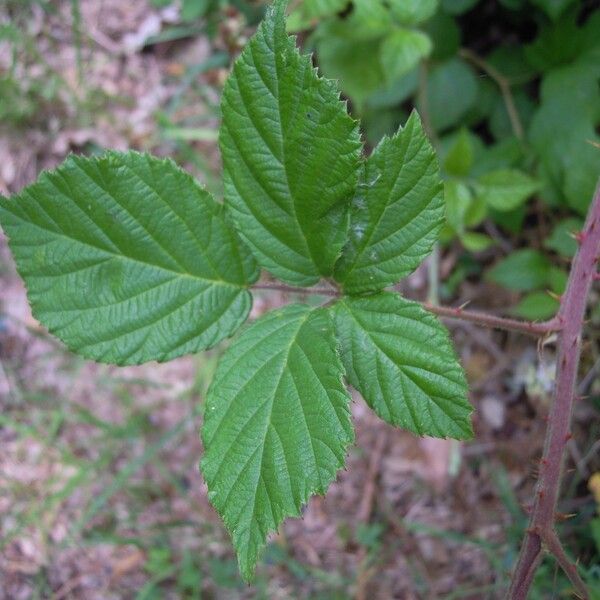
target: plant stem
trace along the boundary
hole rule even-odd
[[[490,64],[471,50],[466,48],[461,48],[458,54],[479,68],[492,78],[496,83],[500,89],[502,95],[515,137],[521,141],[524,137],[524,130],[513,98],[509,79],[506,77]]]
[[[421,303],[425,309],[441,317],[472,322],[488,328],[517,332],[534,336],[542,336],[561,330],[561,323],[559,317],[543,322],[534,322],[509,319],[476,311],[465,310],[461,307],[455,308],[441,306],[430,303]],[[331,297],[340,297],[342,293],[332,288],[306,288],[291,286],[284,284],[260,283],[251,287],[255,290],[270,291],[278,291],[286,293],[294,293],[306,295],[321,295]]]
[[[549,422],[531,519],[517,562],[508,594],[509,600],[521,600],[525,599],[542,556],[543,547],[553,554],[571,581],[577,592],[583,598],[588,598],[586,587],[578,573],[576,567],[567,557],[554,529],[557,503],[561,480],[563,458],[566,446],[570,438],[570,425],[573,406],[576,396],[576,384],[582,340],[582,330],[588,294],[597,270],[597,264],[600,259],[600,184],[596,191],[583,231],[579,237],[580,246],[573,263],[567,287],[558,316],[562,326],[559,348],[556,385],[553,404],[549,416]]]
[[[512,331],[534,336],[543,336],[560,330],[561,326],[558,318],[554,318],[548,321],[542,322],[520,321],[522,320],[509,319],[476,311],[468,311],[461,308],[454,308],[432,305],[428,303],[422,304],[426,309],[435,314],[442,317],[472,322],[484,327],[508,331]]]

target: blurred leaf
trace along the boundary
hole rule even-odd
[[[575,255],[578,245],[572,234],[581,231],[583,224],[583,220],[576,218],[569,218],[561,221],[555,226],[550,236],[544,242],[545,247],[554,251],[563,256],[570,258]]]
[[[350,0],[302,0],[287,18],[287,31],[294,32],[310,28],[320,19],[334,15],[343,10],[348,4]]]
[[[413,25],[425,21],[434,15],[438,6],[438,0],[388,0],[392,14],[403,24],[408,25]]]
[[[564,270],[558,267],[552,266],[549,271],[548,276],[548,283],[552,291],[556,294],[562,295],[566,289],[568,278],[568,273]]]
[[[515,169],[506,169],[489,172],[480,177],[477,182],[477,194],[492,208],[499,211],[510,211],[515,209],[521,205],[535,192],[539,189],[540,184],[525,173]]]
[[[397,79],[412,70],[419,62],[423,58],[429,55],[433,46],[427,34],[414,30],[402,28],[398,28],[385,37],[382,43],[380,51],[380,58],[385,78],[388,83],[392,83]]]
[[[600,137],[596,131],[596,125],[600,118],[600,98],[598,90],[600,75],[600,47],[583,56],[573,65],[554,70],[544,77],[541,88],[541,105],[533,117],[529,132],[531,142],[541,159],[540,171],[560,195],[565,198],[568,204],[582,215],[586,214],[600,171],[600,149],[591,143],[600,143]]]
[[[423,30],[429,35],[433,43],[433,49],[431,58],[435,60],[443,60],[451,57],[458,51],[461,41],[461,33],[455,19],[443,12],[438,12],[423,26]]]
[[[555,315],[561,305],[557,300],[553,298],[547,293],[542,291],[533,292],[525,296],[511,311],[514,315],[531,321],[548,319]]]
[[[537,72],[528,62],[525,53],[524,47],[520,45],[503,45],[494,48],[486,58],[487,62],[490,64],[506,78],[514,84],[523,84],[535,77]]]
[[[541,28],[535,40],[525,48],[525,55],[528,61],[533,67],[542,71],[546,71],[568,63],[574,60],[583,48],[583,37],[581,29],[576,25],[575,14],[569,13],[557,21],[546,25]]]
[[[478,90],[476,102],[471,107],[463,118],[463,124],[471,127],[476,125],[489,118],[493,110],[496,106],[498,99],[501,98],[500,91],[495,83],[489,79],[480,78],[478,82]]]
[[[526,214],[526,207],[523,205],[512,211],[503,212],[490,209],[490,216],[494,222],[508,232],[513,234],[517,234],[521,232]]]
[[[488,207],[482,199],[478,197],[473,197],[468,207],[464,217],[464,222],[467,228],[474,228],[479,226],[485,219],[488,215],[489,212]]]
[[[564,11],[568,6],[574,3],[574,0],[531,0],[532,4],[533,4],[545,11],[548,16],[553,20],[556,20]]]
[[[477,96],[478,86],[476,78],[471,69],[461,59],[453,58],[433,68],[430,73],[427,80],[427,107],[431,124],[435,131],[440,131],[448,128],[458,123],[465,114],[475,103]]]
[[[394,108],[382,108],[372,109],[369,105],[362,114],[361,123],[362,129],[367,142],[374,147],[378,144],[385,135],[391,136],[396,132],[401,125],[406,122],[408,115],[402,109]]]
[[[336,19],[324,24],[325,28],[318,36],[331,35],[351,41],[368,40],[379,38],[389,32],[394,26],[389,10],[381,0],[353,0],[353,10],[347,15],[340,19]]]
[[[494,241],[488,236],[484,234],[475,232],[465,232],[460,238],[462,245],[468,250],[472,252],[480,252],[487,249],[494,244]]]
[[[512,253],[507,257],[500,261],[491,269],[487,273],[487,278],[491,281],[509,289],[519,291],[529,291],[539,289],[547,285],[551,266],[550,261],[539,251],[528,249],[522,249]]]
[[[482,151],[477,153],[477,158],[473,166],[471,175],[476,177],[494,170],[500,170],[509,168],[519,164],[523,157],[523,143],[513,136],[486,147]]]
[[[324,75],[328,78],[338,80],[341,88],[354,102],[360,111],[369,97],[376,91],[385,86],[386,78],[379,60],[381,43],[381,39],[359,40],[354,40],[332,35],[328,35],[319,39],[317,43],[317,49],[319,64]]]
[[[462,234],[465,229],[465,216],[471,204],[472,196],[470,189],[466,184],[455,180],[449,180],[444,182],[444,195],[446,203],[446,215],[448,223],[456,233]]]
[[[524,6],[526,2],[526,0],[499,0],[502,5],[510,10],[517,11],[517,10],[521,10]]]
[[[181,17],[183,21],[188,22],[198,19],[204,16],[210,7],[210,0],[183,0],[181,12]]]
[[[488,126],[495,139],[499,141],[515,135],[515,129],[510,119],[505,101],[501,95],[497,95],[490,114]],[[513,93],[513,99],[514,105],[519,121],[524,129],[528,127],[535,110],[536,106],[535,104],[522,88],[518,88]]]
[[[471,9],[477,4],[479,0],[442,0],[442,7],[444,11],[451,15],[458,15],[463,13]]]
[[[600,555],[600,518],[596,518],[592,519],[591,524],[591,531],[592,535],[596,548],[597,553]]]
[[[386,88],[381,88],[371,95],[368,99],[367,105],[370,109],[387,108],[395,108],[406,100],[415,93],[418,87],[419,77],[419,70],[416,68],[403,76],[397,79]]]
[[[460,131],[454,143],[451,147],[446,156],[444,162],[444,167],[448,174],[458,177],[465,177],[469,172],[473,163],[474,156],[472,144],[467,130],[463,128]]]

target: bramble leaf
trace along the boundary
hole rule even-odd
[[[251,578],[260,552],[269,533],[275,531],[286,516],[296,516],[312,494],[324,494],[344,462],[347,447],[354,440],[349,407],[350,399],[342,380],[344,372],[337,351],[331,316],[327,310],[291,305],[265,315],[251,326],[234,342],[221,359],[207,397],[203,438],[206,451],[201,466],[209,489],[210,501],[220,514],[232,536],[242,574],[247,580]]]
[[[332,16],[345,9],[349,0],[305,0],[296,6],[288,18],[287,25],[289,31],[299,31],[309,28],[320,19]]]
[[[463,439],[473,437],[470,416],[472,408],[467,398],[467,381],[454,351],[447,332],[435,316],[429,313],[418,304],[404,299],[396,293],[384,292],[376,295],[359,298],[345,298],[336,303],[333,308],[336,332],[340,341],[342,360],[346,369],[348,382],[358,390],[379,416],[389,423],[408,429],[419,435]]]
[[[11,200],[0,199],[0,222],[9,239],[19,272],[26,284],[34,316],[73,351],[89,359],[116,364],[136,364],[153,360],[163,361],[210,347],[231,334],[245,321],[252,303],[246,286],[258,278],[258,268],[246,249],[244,253],[233,228],[225,221],[222,208],[186,173],[169,160],[161,160],[134,152],[124,153],[111,152],[97,158],[71,157],[54,172],[47,172]]]
[[[528,294],[511,310],[512,314],[521,318],[532,320],[548,319],[555,315],[560,307],[560,302],[551,296],[545,291],[536,291]]]
[[[290,284],[308,286],[331,274],[346,237],[349,205],[357,183],[361,146],[357,125],[348,113],[333,82],[319,78],[308,55],[300,55],[294,40],[285,31],[285,1],[277,0],[265,19],[236,62],[223,92],[220,142],[223,159],[226,202],[230,208],[240,233],[252,249],[260,264],[278,278]]]
[[[467,130],[463,128],[457,135],[455,140],[450,147],[444,161],[444,167],[448,174],[457,177],[464,177],[468,175],[474,162],[474,147],[470,136]]]
[[[564,257],[571,258],[575,255],[578,245],[574,235],[582,230],[584,224],[582,219],[573,217],[562,220],[555,226],[550,235],[544,242],[544,246],[549,249],[553,250]]]
[[[484,174],[477,180],[477,191],[480,199],[486,203],[490,208],[500,211],[513,211],[527,201],[526,200],[540,188],[540,183],[525,173],[517,169],[501,169]]]
[[[436,240],[444,218],[444,206],[439,168],[434,151],[425,134],[418,114],[414,111],[403,128],[393,138],[384,138],[365,163],[364,170],[353,204],[349,240],[336,267],[335,278],[342,283],[345,291],[350,294],[379,290],[394,283],[414,270],[430,252]]]
[[[461,59],[453,58],[434,66],[429,74],[427,81],[427,88],[426,101],[432,128],[438,132],[456,125],[477,102],[479,84],[471,69]]]
[[[386,81],[390,85],[397,81],[400,77],[412,70],[419,62],[423,58],[429,55],[432,49],[432,43],[429,37],[420,31],[406,28],[397,28],[383,39],[380,50],[380,59]]]
[[[392,14],[402,23],[408,25],[412,25],[420,23],[432,17],[435,13],[438,7],[438,0],[391,0],[389,4]]]
[[[539,251],[528,249],[522,249],[513,252],[493,266],[487,273],[487,278],[491,281],[509,289],[519,291],[530,291],[544,287],[549,281],[551,266],[549,259]]]

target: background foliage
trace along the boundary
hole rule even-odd
[[[437,142],[444,168],[448,224],[443,235],[446,244],[458,237],[465,250],[468,267],[477,269],[470,257],[484,253],[508,238],[530,249],[515,253],[486,272],[489,279],[507,288],[525,293],[513,312],[527,318],[546,318],[555,312],[558,303],[542,291],[547,290],[560,295],[565,285],[564,259],[573,255],[574,247],[569,233],[577,230],[590,202],[600,168],[599,134],[600,112],[598,85],[600,78],[600,11],[594,9],[594,3],[544,0],[504,0],[497,2],[450,0],[419,2],[324,1],[306,0],[293,12],[292,25],[306,36],[304,43],[316,51],[317,62],[326,76],[338,78],[356,113],[366,121],[364,136],[373,144],[404,122],[412,105],[418,107],[431,137]],[[549,215],[537,241],[528,237],[527,222],[537,214]]]

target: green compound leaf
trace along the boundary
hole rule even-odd
[[[0,199],[0,221],[8,237],[20,273],[26,284],[34,316],[73,351],[93,360],[123,365],[158,360],[163,361],[207,348],[232,334],[245,320],[252,304],[247,285],[258,278],[258,270],[248,251],[242,248],[234,230],[224,219],[223,210],[193,179],[169,160],[161,160],[133,152],[127,154],[112,152],[98,158],[71,157],[55,171],[42,174],[37,182],[11,200]]]
[[[319,78],[308,56],[300,55],[293,40],[285,31],[285,1],[278,0],[235,64],[224,90],[222,104],[223,120],[220,133],[220,142],[224,165],[226,200],[242,235],[254,252],[260,264],[281,280],[294,285],[313,285],[323,276],[331,275],[347,234],[348,209],[357,181],[361,148],[357,125],[348,113],[333,82]]]
[[[335,277],[350,295],[379,290],[396,282],[413,271],[430,252],[437,238],[444,219],[444,204],[438,163],[434,151],[425,134],[418,114],[413,111],[404,128],[391,138],[384,138],[366,162],[354,202],[348,242],[336,267]]]
[[[247,580],[252,577],[259,554],[269,533],[276,530],[286,516],[298,516],[302,506],[313,493],[324,494],[344,462],[347,447],[354,440],[350,416],[350,398],[342,381],[344,373],[337,351],[332,321],[328,310],[292,305],[268,314],[251,326],[232,344],[221,360],[207,397],[203,438],[206,452],[201,466],[209,489],[209,498],[223,519],[232,536],[242,574]]]
[[[397,294],[385,292],[377,295],[360,298],[344,298],[334,305],[333,309],[336,331],[341,344],[341,352],[349,383],[358,390],[379,416],[389,423],[405,428],[419,435],[464,439],[472,437],[470,415],[472,408],[467,398],[467,381],[452,346],[446,329],[435,316],[427,312],[418,304],[404,299]]]

